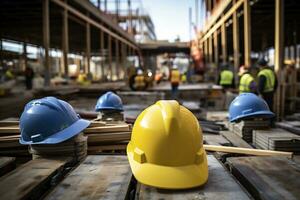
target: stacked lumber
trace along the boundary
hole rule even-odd
[[[33,159],[42,158],[51,158],[64,157],[68,157],[72,158],[74,162],[79,162],[83,160],[87,155],[87,137],[83,135],[83,133],[78,134],[80,135],[75,136],[68,140],[61,143],[55,144],[50,144],[30,145],[29,151],[32,155]]]
[[[84,132],[87,137],[88,135],[88,154],[94,154],[99,153],[104,151],[119,150],[125,150],[128,142],[130,140],[131,136],[131,126],[127,124],[123,123],[124,124],[107,124],[106,126],[96,127],[98,126],[87,128]]]
[[[20,135],[19,126],[18,128],[19,122],[17,121],[0,121],[0,156],[10,156],[17,157],[30,156],[29,152],[28,151],[28,146],[24,145],[21,145],[19,142]]]
[[[286,130],[298,135],[300,135],[300,121],[284,121],[280,122],[277,122],[276,125],[278,127]]]
[[[254,119],[252,120],[243,120],[239,122],[235,123],[231,123],[231,125],[229,125],[229,129],[237,135],[239,136],[247,142],[250,143],[252,142],[252,134],[253,130],[261,130],[270,128],[270,120],[262,119]]]
[[[300,153],[300,136],[294,134],[282,129],[276,128],[277,129],[261,130],[257,130],[253,131],[253,145],[254,145],[258,148],[272,150],[284,151],[288,151],[296,153]]]

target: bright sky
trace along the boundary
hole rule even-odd
[[[187,41],[190,39],[189,32],[189,7],[192,7],[193,16],[191,21],[195,22],[195,0],[142,0],[143,5],[145,9],[150,15],[152,19],[155,26],[156,36],[157,34],[157,39],[162,40],[168,40],[173,41],[179,36],[182,41]],[[194,31],[192,29],[192,34]]]

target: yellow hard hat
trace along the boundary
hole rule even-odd
[[[138,181],[146,185],[167,189],[181,189],[190,188],[202,185],[208,180],[208,170],[206,154],[203,145],[202,131],[195,116],[189,110],[184,107],[179,105],[177,101],[173,100],[162,100],[144,110],[138,117],[133,127],[131,139],[127,147],[127,154],[132,172]]]

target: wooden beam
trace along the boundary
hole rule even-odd
[[[110,80],[112,80],[112,40],[111,35],[108,35],[108,59],[109,63],[108,67],[109,65],[109,70]]]
[[[201,42],[205,41],[208,37],[214,33],[217,29],[231,17],[234,11],[235,11],[243,4],[244,0],[239,0],[236,4],[235,3],[227,13],[223,15],[219,21],[215,23],[215,24],[206,34],[205,33],[201,39]]]
[[[225,21],[221,26],[221,38],[222,54],[222,59],[223,63],[227,62],[227,39],[226,28]]]
[[[281,101],[281,97],[285,95],[286,94],[282,94],[282,89],[283,85],[282,84],[284,80],[281,76],[282,76],[282,71],[284,55],[284,0],[276,0],[275,3],[275,55],[275,71],[277,75],[279,86],[277,89],[277,91],[275,99],[276,99],[275,103],[276,107],[275,111],[278,118],[279,118],[283,115],[284,107],[284,102]]]
[[[140,48],[137,45],[137,44],[132,43],[110,30],[103,25],[102,25],[98,22],[94,20],[82,13],[65,3],[61,0],[51,0],[51,1],[64,8],[68,10],[68,12],[69,12],[73,14],[79,18],[80,18],[86,22],[96,27],[105,32],[111,36],[127,44],[133,48],[136,49]],[[50,0],[46,0],[48,1]]]
[[[45,67],[44,71],[45,69],[44,77],[45,75],[45,80],[44,82],[45,86],[49,86],[50,84],[51,73],[50,64],[49,50],[50,44],[50,32],[49,13],[49,0],[44,0],[42,5],[43,7],[43,43],[45,60],[44,63]]]
[[[105,48],[104,47],[104,32],[102,30],[98,30],[100,31],[100,56],[102,57],[101,64],[101,79],[102,81],[105,80],[105,74],[104,74],[105,72],[104,67],[105,67],[104,63],[105,65],[104,54],[105,56],[104,52]]]
[[[292,152],[275,151],[269,150],[253,149],[237,147],[232,147],[213,145],[203,145],[206,151],[213,151],[229,153],[234,153],[250,155],[263,156],[284,156],[290,158],[294,157]]]
[[[117,79],[119,79],[120,72],[119,69],[120,65],[119,50],[119,44],[118,40],[115,40],[115,58],[116,72]]]
[[[237,11],[234,11],[232,18],[233,20],[233,43],[234,61],[234,70],[235,82],[237,85],[238,81],[238,75],[240,63],[240,57],[239,59],[240,52],[240,48],[239,39],[240,41],[239,32],[239,20],[237,15]],[[233,0],[233,3],[236,3],[236,0]]]
[[[69,39],[68,34],[69,30],[68,25],[68,13],[67,9],[64,8],[63,15],[63,19],[62,28],[63,32],[62,45],[63,54],[64,72],[64,76],[67,77],[68,77],[69,74],[68,69],[68,62],[69,44]]]
[[[214,40],[213,38],[214,44],[214,61],[217,67],[219,64],[219,56],[218,41],[218,31],[215,31],[214,34]]]
[[[246,67],[250,67],[251,63],[251,15],[250,0],[245,0],[244,3],[244,63]]]
[[[208,41],[209,47],[208,45],[209,49],[208,47],[209,53],[209,62],[212,63],[213,63],[213,42],[212,38],[213,40],[212,36],[210,36]]]
[[[90,55],[91,49],[91,37],[90,24],[88,23],[86,23],[86,64],[85,68],[86,67],[85,71],[86,73],[90,73],[90,59],[91,53]]]

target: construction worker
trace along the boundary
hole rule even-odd
[[[267,61],[263,58],[262,58],[258,60],[257,64],[260,70],[258,74],[258,91],[262,98],[266,101],[269,106],[270,109],[273,110],[273,100],[275,91],[277,87],[277,80],[276,76],[274,72],[271,68],[267,66]]]
[[[135,87],[133,87],[137,90],[144,90],[145,88],[145,78],[142,70],[140,69],[138,69],[137,74],[138,75],[136,75],[134,80],[136,81],[134,83]]]
[[[170,189],[182,189],[191,188],[205,184],[208,178],[208,170],[206,153],[203,147],[203,140],[202,131],[197,119],[189,110],[182,106],[177,101],[171,100],[161,100],[144,110],[137,118],[132,130],[131,139],[127,146],[127,155],[132,172],[137,180],[143,184],[159,188]]]
[[[95,111],[98,112],[99,112],[98,119],[104,121],[113,121],[115,122],[124,120],[123,113],[123,104],[121,98],[113,92],[109,91],[104,94],[99,98],[95,107]]]
[[[90,121],[86,120],[80,118],[74,110],[72,106],[66,102],[58,99],[54,97],[45,97],[45,98],[33,100],[27,103],[23,112],[20,119],[20,126],[21,134],[20,143],[28,145],[43,144],[57,144],[65,141],[79,134],[86,128],[90,125]]]
[[[220,85],[225,89],[234,88],[235,84],[234,83],[234,76],[233,72],[229,69],[229,65],[227,63],[223,63],[221,67],[221,71],[218,79],[218,85]]]
[[[250,72],[250,70],[244,66],[241,66],[239,72],[240,77],[239,86],[239,93],[249,93],[249,92],[253,93],[257,93],[257,85],[253,76]]]
[[[177,99],[178,92],[178,88],[180,83],[180,73],[177,66],[175,65],[174,64],[171,70],[170,77],[171,89],[171,93],[172,99]]]
[[[32,82],[33,84],[34,73],[33,69],[31,67],[27,66],[25,70],[25,76],[26,88],[27,90],[31,90],[33,85]]]

